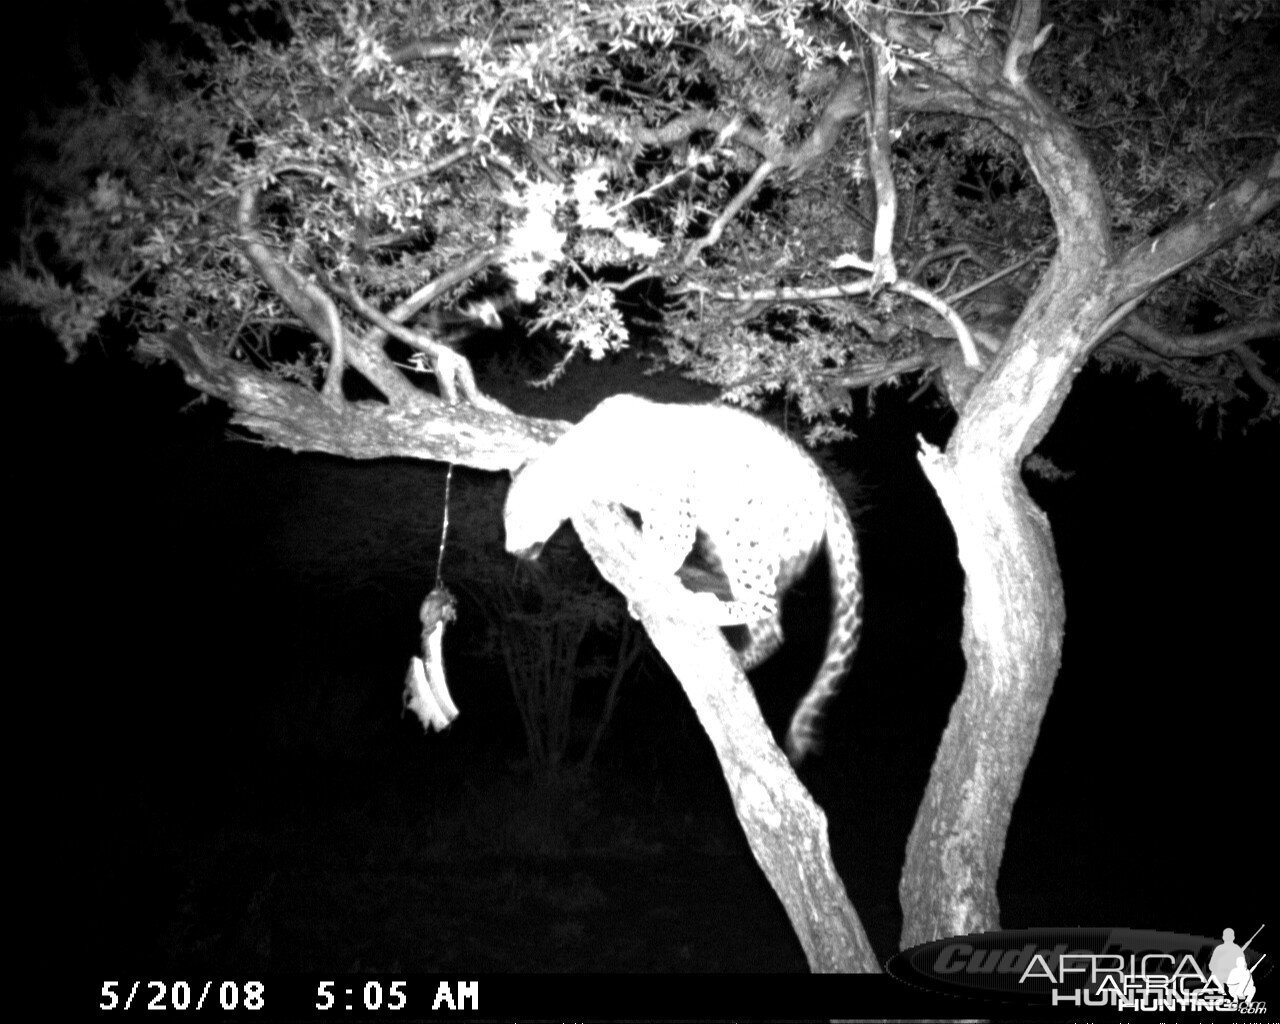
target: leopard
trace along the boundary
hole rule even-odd
[[[670,573],[702,597],[699,607],[717,627],[740,627],[736,655],[744,672],[759,666],[784,644],[780,602],[825,546],[829,566],[831,621],[824,657],[809,688],[792,714],[784,746],[794,766],[824,749],[823,723],[828,705],[851,667],[863,623],[863,587],[857,538],[849,511],[829,477],[808,452],[782,431],[751,413],[723,404],[662,403],[628,393],[608,397],[554,442],[515,470],[503,511],[506,550],[525,559],[537,558],[552,535],[585,504],[595,501],[617,504],[637,517],[643,543],[655,572]]]

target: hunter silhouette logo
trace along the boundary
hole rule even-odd
[[[1228,927],[1223,930],[1223,942],[1215,948],[1209,963],[1212,982],[1216,983],[1220,991],[1224,991],[1233,998],[1244,1003],[1252,1003],[1256,990],[1252,973],[1267,955],[1260,956],[1251,968],[1248,964],[1245,951],[1266,925],[1261,925],[1242,947],[1235,944],[1234,930]]]

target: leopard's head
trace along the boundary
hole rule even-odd
[[[526,463],[515,471],[504,507],[505,546],[507,551],[524,559],[537,559],[546,542],[569,516],[570,503],[563,489],[544,479],[535,460]]]

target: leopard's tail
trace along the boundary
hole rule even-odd
[[[793,764],[799,764],[809,753],[820,753],[823,745],[822,726],[827,704],[837,692],[852,663],[860,635],[863,609],[863,587],[857,542],[851,518],[843,501],[829,479],[824,476],[829,499],[825,540],[828,554],[831,589],[831,622],[825,656],[808,691],[794,712],[785,741],[786,752]]]

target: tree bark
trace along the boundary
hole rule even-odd
[[[1025,64],[1042,36],[1037,30],[1038,2],[1023,0],[1018,7],[1015,32],[1003,57],[963,19],[951,19],[951,30],[928,41],[933,53],[899,97],[902,108],[966,114],[989,120],[1016,140],[1047,197],[1060,241],[1054,259],[1002,350],[972,392],[944,454],[925,447],[920,460],[956,531],[959,554],[966,578],[963,643],[967,666],[963,689],[952,711],[908,845],[899,894],[904,915],[901,946],[1000,927],[996,886],[1011,817],[1060,665],[1066,613],[1061,578],[1047,516],[1033,503],[1020,477],[1021,464],[1047,432],[1091,351],[1155,284],[1243,230],[1275,206],[1280,194],[1278,160],[1256,169],[1206,210],[1154,240],[1144,240],[1118,260],[1113,253],[1106,201],[1086,150],[1068,122],[1028,83]]]
[[[357,459],[392,458],[421,458],[491,471],[514,470],[570,427],[567,422],[488,411],[464,403],[450,404],[405,382],[408,392],[390,404],[374,401],[330,403],[319,392],[261,371],[225,355],[218,343],[207,343],[188,333],[172,332],[166,340],[166,351],[181,367],[190,386],[226,402],[232,411],[232,422],[258,434],[265,442],[294,451],[317,451]]]
[[[661,654],[677,675],[716,751],[739,820],[753,854],[784,906],[813,972],[879,972],[878,961],[832,861],[825,815],[802,785],[767,728],[754,694],[719,629],[701,623],[691,595],[673,578],[658,578],[646,570],[638,532],[620,511],[598,503],[573,518],[576,531],[603,576],[626,597],[629,612],[640,621]]]

